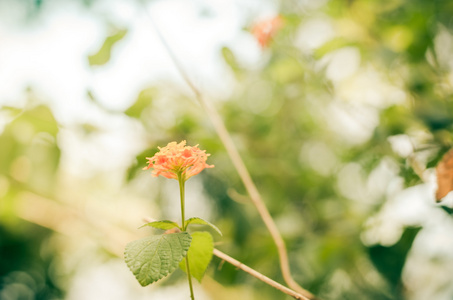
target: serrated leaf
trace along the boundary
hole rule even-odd
[[[200,282],[212,258],[214,246],[213,239],[211,234],[207,232],[195,232],[191,234],[192,238],[191,245],[188,252],[189,266],[191,275],[195,278]],[[184,259],[179,263],[179,267],[186,272],[186,264]]]
[[[138,228],[142,228],[146,226],[149,226],[160,229],[167,230],[174,228],[178,228],[181,229],[179,225],[176,223],[172,221],[168,220],[164,220],[160,221],[156,221],[145,224]]]
[[[125,259],[126,263],[140,284],[143,286],[150,284],[168,275],[176,269],[179,263],[186,255],[191,243],[192,238],[187,232],[168,234],[148,237],[128,243],[125,250]]]
[[[202,219],[197,217],[192,217],[194,218],[190,218],[187,220],[186,221],[187,227],[190,223],[191,224],[208,225],[209,226],[215,230],[218,233],[222,236],[222,234],[218,227],[211,223]]]

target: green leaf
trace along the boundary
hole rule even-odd
[[[403,234],[398,242],[391,246],[375,245],[368,248],[371,260],[379,272],[386,278],[393,288],[397,289],[401,283],[402,277],[402,273],[406,260],[407,256],[420,229],[419,227],[409,227],[404,230]]]
[[[212,237],[210,233],[206,232],[195,232],[191,234],[192,238],[192,242],[187,255],[188,255],[190,271],[192,276],[200,282],[212,258],[214,246]],[[179,263],[179,267],[186,272],[186,267],[185,260],[183,260]]]
[[[104,65],[110,60],[111,54],[112,49],[115,44],[122,39],[123,39],[127,32],[127,30],[125,29],[121,29],[116,31],[113,35],[108,36],[105,40],[104,44],[101,47],[98,52],[92,55],[88,56],[88,60],[90,65],[92,66],[97,65]]]
[[[160,221],[156,221],[145,224],[138,228],[142,228],[146,226],[150,226],[156,228],[164,230],[168,230],[173,228],[177,228],[181,229],[179,225],[176,223],[172,221],[168,220],[164,220]]]
[[[202,219],[197,217],[193,217],[186,220],[187,227],[190,223],[191,224],[208,225],[209,226],[215,230],[218,233],[222,236],[222,234],[218,227],[211,223]]]
[[[128,116],[134,118],[139,118],[144,110],[148,107],[151,106],[153,98],[155,97],[157,93],[155,88],[151,87],[145,89],[140,92],[136,100],[124,113]]]
[[[270,71],[270,75],[273,81],[283,84],[287,84],[299,80],[303,78],[304,72],[303,67],[297,60],[290,58],[283,58],[285,59],[280,59],[273,62],[269,70]]]
[[[130,181],[136,177],[140,172],[142,173],[144,172],[143,168],[147,165],[147,159],[145,158],[150,156],[151,149],[146,149],[140,153],[136,155],[135,160],[130,166],[128,170],[127,169],[126,177],[127,181]]]
[[[125,252],[125,261],[131,271],[142,286],[150,284],[168,275],[176,269],[179,263],[186,255],[191,243],[192,237],[186,232],[177,233],[152,236],[131,242],[126,245]]]
[[[330,40],[315,50],[314,54],[314,58],[316,59],[320,59],[325,55],[331,52],[347,46],[353,45],[353,43],[352,43],[346,39],[341,37],[337,38],[335,38]]]
[[[15,117],[19,115],[23,110],[23,109],[11,106],[1,106],[0,111],[3,111],[8,113],[11,117]]]
[[[237,71],[239,68],[238,63],[234,54],[231,50],[231,49],[227,47],[224,47],[221,49],[222,55],[226,63],[230,66],[233,71]]]

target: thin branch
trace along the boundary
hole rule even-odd
[[[145,5],[144,9],[148,16],[154,29],[169,55],[175,66],[186,83],[190,87],[199,103],[206,111],[215,129],[226,149],[252,201],[275,242],[279,256],[281,272],[286,283],[292,288],[309,299],[314,299],[314,295],[300,286],[293,278],[291,274],[287,252],[285,243],[278,229],[252,179],[222,119],[216,109],[212,106],[210,102],[206,100],[196,86],[192,82],[159,29]]]
[[[231,257],[217,249],[214,248],[213,253],[214,255],[249,274],[271,286],[289,295],[295,299],[305,300],[309,300],[311,299],[298,293],[293,290],[286,287],[264,275]]]

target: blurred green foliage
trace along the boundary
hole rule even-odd
[[[57,144],[56,139],[59,130],[58,125],[52,113],[49,108],[43,105],[30,105],[15,116],[13,120],[5,126],[0,136],[0,143],[2,150],[2,154],[0,157],[0,175],[6,181],[4,194],[2,198],[2,209],[0,212],[1,219],[6,219],[10,216],[8,208],[14,209],[14,198],[22,191],[32,191],[46,196],[52,195],[57,176],[56,172],[58,168],[60,155],[60,150]]]
[[[230,99],[217,104],[253,178],[287,243],[292,271],[298,283],[323,299],[409,299],[402,276],[408,254],[421,228],[405,228],[400,238],[393,245],[367,244],[361,239],[366,221],[377,214],[387,200],[385,191],[373,194],[361,191],[372,172],[386,159],[391,159],[398,168],[397,175],[407,188],[423,182],[408,158],[394,152],[389,137],[405,135],[413,139],[414,156],[429,151],[422,162],[423,167],[433,168],[442,156],[453,144],[453,110],[450,57],[441,48],[449,46],[437,41],[443,32],[453,37],[453,3],[449,1],[369,0],[332,0],[314,11],[299,7],[292,1],[283,1],[280,11],[286,25],[275,37],[269,48],[263,49],[263,62],[258,70],[241,65],[238,53],[226,46],[218,50],[237,81]],[[211,221],[220,227],[224,235],[219,246],[223,251],[272,278],[282,283],[276,249],[260,218],[248,200],[243,186],[220,142],[203,112],[181,91],[170,84],[152,86],[137,92],[137,100],[121,114],[141,124],[147,135],[148,143],[125,172],[125,186],[133,186],[145,164],[145,158],[170,141],[188,140],[188,144],[199,144],[211,154],[210,160],[217,168],[200,174],[205,192],[213,202],[214,217]],[[29,249],[38,249],[50,233],[13,217],[17,208],[13,204],[22,191],[30,191],[51,197],[58,177],[60,148],[56,142],[59,126],[49,109],[44,104],[19,110],[5,107],[1,110],[15,115],[0,134],[0,165],[1,187],[7,187],[0,203],[0,267],[0,293],[7,293],[12,281],[22,284],[31,280],[16,276],[18,271],[38,276],[32,280],[45,282],[41,289],[32,289],[38,299],[50,299],[64,293],[52,282],[47,270],[50,262]],[[381,77],[403,93],[405,101],[397,101],[395,94],[383,94],[381,101],[384,105],[340,99],[341,82],[327,79],[328,65],[319,63],[339,50],[353,47],[359,51],[361,68],[373,68]],[[229,265],[214,259],[210,273],[215,280],[228,287],[239,286],[253,287],[253,299],[283,299],[279,292]],[[300,27],[318,14],[327,15],[330,23],[336,30],[336,36],[308,52],[301,51],[296,44]],[[353,132],[349,133],[333,116],[338,108],[360,119],[361,111],[357,107],[372,111],[377,117],[377,125],[371,127],[369,137],[358,141]],[[126,35],[125,28],[107,37],[99,52],[89,57],[90,65],[108,64],[112,47]],[[159,121],[170,108],[174,122],[169,125]],[[16,225],[29,226],[24,232],[39,232],[22,237]],[[357,128],[370,121],[367,114]],[[443,207],[444,212],[451,215],[451,208]],[[165,197],[160,189],[158,203]]]
[[[43,251],[43,246],[51,236],[52,232],[37,225],[23,221],[16,216],[18,209],[18,200],[25,192],[31,192],[47,196],[52,196],[54,190],[60,158],[60,150],[55,141],[59,130],[58,125],[49,108],[43,105],[33,105],[30,101],[28,106],[21,110],[4,107],[0,110],[13,118],[5,127],[0,136],[1,153],[0,158],[0,215],[0,299],[60,299],[64,293],[53,276],[52,264],[55,257],[55,253]]]
[[[110,59],[111,55],[111,53],[115,44],[116,44],[124,38],[127,33],[127,29],[116,29],[118,30],[114,30],[114,33],[107,37],[98,52],[89,56],[88,57],[89,64],[92,66],[97,66],[106,64]]]
[[[54,259],[52,252],[42,256],[37,250],[40,249],[43,242],[50,236],[52,232],[32,224],[22,224],[19,230],[12,230],[1,225],[0,226],[0,299],[61,299],[64,293],[55,281],[52,263]]]

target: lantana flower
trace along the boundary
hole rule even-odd
[[[160,175],[170,179],[178,179],[178,175],[181,175],[184,180],[186,180],[195,175],[196,175],[206,168],[212,168],[215,166],[206,164],[206,160],[210,154],[206,154],[206,150],[199,150],[198,145],[194,146],[186,146],[186,141],[184,140],[179,143],[173,142],[168,143],[168,145],[162,148],[158,147],[159,151],[152,157],[145,157],[148,161],[148,166],[142,169],[146,170],[153,168],[152,175],[156,177]]]
[[[267,47],[270,43],[274,35],[280,30],[283,25],[283,21],[281,16],[277,16],[262,20],[254,24],[251,30],[252,35],[256,38],[258,42],[261,46],[263,48]]]

